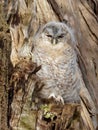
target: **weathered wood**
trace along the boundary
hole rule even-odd
[[[35,121],[35,116],[32,110],[32,95],[35,84],[37,89],[39,89],[44,85],[36,76],[36,72],[41,68],[36,66],[36,64],[30,61],[33,61],[33,57],[31,52],[32,48],[33,37],[36,32],[41,26],[50,21],[63,21],[70,25],[74,30],[77,40],[79,63],[83,76],[86,86],[86,88],[81,91],[81,109],[79,109],[79,117],[81,120],[74,121],[74,118],[71,123],[69,128],[73,128],[78,130],[80,128],[84,130],[90,130],[88,129],[94,130],[94,126],[96,126],[96,108],[98,108],[98,95],[97,97],[98,91],[98,50],[98,18],[97,20],[98,10],[97,8],[98,4],[98,0],[91,0],[87,1],[81,0],[73,0],[75,1],[69,0],[33,0],[35,1],[27,0],[8,0],[4,2],[5,8],[6,19],[8,23],[10,28],[11,40],[12,41],[11,46],[12,46],[10,58],[13,65],[14,69],[13,73],[10,79],[10,83],[9,98],[10,98],[9,103],[9,124],[13,130],[16,129],[22,129],[26,130],[30,129],[34,129],[35,125],[31,123]],[[41,109],[38,114],[37,127],[40,127],[40,130],[42,129],[40,125],[42,120],[44,129],[55,129],[53,130],[62,129],[66,129],[66,124],[70,121],[77,110],[77,106],[67,105],[63,106],[65,107],[60,106],[60,109],[57,105],[58,110],[62,111],[59,121],[54,121],[47,123],[47,121],[43,121],[43,112]],[[4,90],[3,82],[8,86],[8,81],[2,81],[1,84],[1,88],[0,92],[1,96],[0,100],[7,104],[7,98],[6,94]],[[9,66],[4,64],[9,62],[7,58],[6,58],[0,62],[3,63],[5,67],[0,70],[4,70],[2,77],[6,77],[4,78],[7,79],[8,72],[5,68]],[[8,46],[5,46],[2,52],[6,55],[5,50]],[[1,112],[4,108],[3,105],[0,109]],[[2,42],[0,42],[0,46],[2,49]],[[8,119],[3,120],[6,124],[7,120]],[[6,117],[7,112],[3,115]],[[68,110],[72,111],[70,114]],[[0,39],[2,39],[1,36],[0,34]],[[5,93],[5,96],[2,94]],[[5,97],[6,95],[6,99],[4,99]],[[68,114],[65,116],[63,115]],[[1,117],[3,119],[2,115]],[[78,122],[78,126],[77,123],[75,123]],[[55,106],[54,109],[55,111]],[[10,112],[11,109],[11,114]],[[80,127],[79,125],[80,122]]]
[[[9,106],[10,106],[9,110],[11,111],[10,126],[11,129],[34,129],[34,127],[36,120],[36,114],[33,112],[32,107],[32,96],[34,89],[35,84],[41,83],[40,82],[40,81],[36,75],[34,74],[39,70],[39,66],[38,68],[37,65],[30,60],[29,61],[25,59],[18,63],[14,69],[13,73],[10,80],[9,97]]]
[[[64,130],[68,129],[68,130],[72,129],[76,129],[79,130],[81,127],[81,130],[83,129],[83,127],[81,123],[80,110],[80,106],[77,104],[78,105],[74,104],[67,104],[63,106],[61,105],[49,104],[51,105],[45,105],[41,108],[42,109],[38,111],[38,118],[36,126],[36,130],[44,130],[42,129],[49,130]]]
[[[95,130],[95,129],[92,122],[91,118],[86,108],[85,109],[85,105],[82,101],[82,107],[78,104],[65,104],[63,107],[62,105],[50,104],[42,106],[42,107],[38,112],[38,114],[36,126],[36,130],[44,130],[42,129],[49,130],[68,130],[73,129],[78,130],[82,129],[80,130]]]
[[[79,44],[79,46],[81,53],[82,56],[85,62],[86,66],[86,73],[87,71],[86,75],[84,72],[83,76],[86,78],[83,80],[88,80],[85,82],[88,89],[94,100],[98,101],[97,96],[98,90],[97,86],[98,82],[98,78],[97,76],[98,70],[97,65],[98,67],[98,53],[97,55],[98,47],[98,35],[97,31],[98,25],[97,21],[96,16],[92,15],[93,13],[90,9],[86,2],[81,1],[79,5],[80,19],[81,30],[83,37],[84,40],[80,39],[83,41]],[[90,85],[90,86],[86,84],[89,83]],[[93,94],[92,92],[93,90]],[[89,10],[91,11],[88,11]]]
[[[89,5],[92,9],[94,13],[98,16],[98,0],[87,0],[87,1]]]

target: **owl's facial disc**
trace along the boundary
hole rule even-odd
[[[65,38],[66,34],[66,31],[61,28],[59,28],[55,26],[48,26],[48,27],[44,29],[44,33],[48,40],[51,41],[51,44],[55,45],[62,42]]]

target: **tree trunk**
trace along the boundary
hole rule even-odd
[[[63,0],[33,0],[35,1],[27,0],[6,0],[0,2],[1,5],[0,8],[2,11],[2,5],[4,6],[4,10],[6,19],[8,25],[5,26],[5,22],[1,12],[0,17],[3,19],[3,23],[0,22],[0,55],[1,59],[0,64],[1,73],[0,74],[1,78],[0,85],[1,83],[0,96],[0,118],[1,122],[0,123],[1,129],[7,129],[9,126],[9,129],[16,130],[16,129],[33,130],[33,129],[40,130],[44,129],[47,130],[63,130],[70,129],[93,130],[97,129],[97,118],[98,114],[96,110],[98,109],[98,74],[98,16],[98,0]],[[49,115],[47,119],[46,108],[40,109],[39,111],[35,111],[31,108],[33,108],[32,94],[35,87],[36,86],[40,88],[43,84],[41,80],[36,76],[36,72],[41,68],[37,64],[33,62],[33,60],[31,52],[32,48],[33,37],[38,29],[49,21],[57,21],[64,22],[73,28],[77,39],[77,45],[79,65],[81,70],[86,87],[81,92],[81,105],[75,104],[76,105],[70,104],[66,104],[63,106],[59,106],[53,103],[49,108],[47,112]],[[11,42],[11,55],[10,52],[10,41],[9,30],[10,28]],[[85,108],[89,106],[93,110],[89,112],[87,108]],[[13,70],[12,74],[9,72],[12,68]],[[11,60],[13,67],[11,67],[10,60]],[[91,105],[87,105],[89,101]],[[87,96],[86,100],[84,95]],[[10,54],[10,59],[8,57]]]
[[[7,110],[8,112],[8,92],[9,76],[11,75],[10,71],[11,71],[10,65],[11,66],[10,60],[11,46],[11,39],[8,26],[4,18],[3,5],[3,4],[4,3],[0,2],[0,130],[7,130],[8,128],[8,115]]]

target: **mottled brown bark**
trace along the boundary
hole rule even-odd
[[[8,112],[7,114],[8,110],[8,92],[9,76],[11,75],[10,71],[11,69],[9,67],[11,63],[10,62],[10,57],[11,47],[10,49],[11,45],[11,39],[9,31],[8,26],[4,18],[3,5],[2,0],[0,3],[0,130],[7,130],[8,128]]]

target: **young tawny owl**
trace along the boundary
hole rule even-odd
[[[52,98],[56,101],[64,103],[67,102],[79,102],[79,93],[81,85],[81,76],[79,68],[78,69],[77,57],[76,53],[72,45],[75,44],[75,40],[73,32],[70,27],[69,27],[63,23],[59,22],[48,22],[44,27],[39,30],[35,38],[34,43],[34,47],[32,52],[34,56],[34,61],[39,65],[41,65],[41,69],[37,72],[37,74],[44,83],[44,84],[43,88],[39,91],[38,92],[37,96],[41,99],[47,99]]]
[[[35,38],[33,44],[33,49],[32,51],[34,60],[37,64],[37,65],[41,66],[41,69],[36,73],[41,80],[44,85],[36,85],[34,90],[33,97],[32,97],[38,108],[41,104],[42,103],[46,103],[42,101],[55,101],[58,103],[63,103],[61,104],[68,103],[80,103],[82,107],[83,108],[81,109],[85,111],[83,104],[84,102],[86,109],[87,107],[88,112],[90,112],[90,118],[91,116],[95,127],[97,126],[96,109],[92,99],[86,87],[82,78],[82,75],[77,62],[77,57],[76,50],[78,53],[76,46],[76,41],[75,39],[73,30],[65,24],[60,22],[48,22],[43,28],[39,29],[39,30],[35,36]],[[34,100],[38,98],[40,100]]]
[[[74,44],[75,40],[72,30],[66,25],[64,23],[56,22],[49,22],[40,30],[36,36],[34,41],[33,56],[35,62],[39,65],[41,65],[41,69],[37,72],[37,74],[44,83],[44,87],[40,90],[38,96],[43,99],[47,99],[53,97],[56,101],[67,102],[79,102],[79,92],[81,85],[81,80],[82,78],[78,67],[77,60],[76,52],[74,50],[72,46]]]

